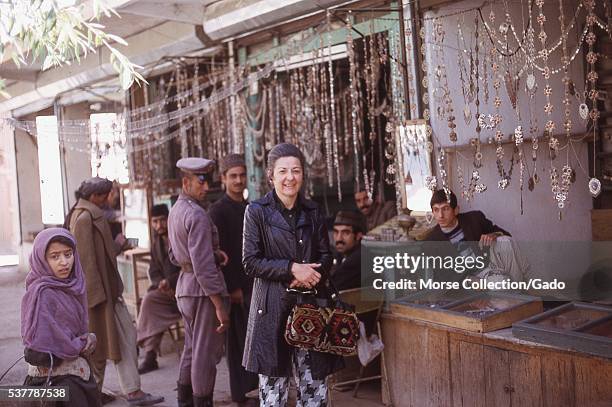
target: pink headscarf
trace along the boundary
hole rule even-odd
[[[21,333],[24,346],[33,350],[41,352],[50,352],[61,359],[73,359],[78,357],[87,340],[79,337],[88,332],[88,321],[86,291],[84,276],[76,248],[76,241],[72,234],[63,228],[51,228],[42,231],[35,238],[32,252],[29,259],[30,270],[26,278],[26,292],[22,300],[21,313]],[[65,237],[73,243],[74,253],[74,263],[72,272],[68,278],[62,279],[55,277],[44,255],[52,239],[59,236]]]

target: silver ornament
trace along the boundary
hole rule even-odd
[[[585,102],[579,105],[579,113],[580,117],[584,120],[587,120],[589,116],[589,109]]]
[[[601,183],[599,179],[595,178],[591,178],[588,183],[589,189],[590,194],[595,198],[596,197],[600,194],[601,190]]]
[[[526,82],[527,87],[529,90],[533,90],[535,86],[536,82],[536,80],[535,76],[531,73],[527,75]]]

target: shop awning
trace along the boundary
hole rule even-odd
[[[288,0],[281,2],[277,0],[221,0],[205,8],[203,25],[205,34],[213,40],[221,40],[261,28],[293,18],[322,10],[339,4],[346,3],[346,0]]]

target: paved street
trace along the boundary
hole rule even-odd
[[[25,275],[17,272],[15,268],[0,268],[0,309],[2,313],[0,336],[0,373],[4,372],[12,363],[22,355],[23,350],[20,333],[20,302],[24,291],[23,282]],[[169,336],[165,334],[162,346],[162,356],[159,360],[160,369],[142,376],[142,387],[144,391],[164,396],[167,400],[158,406],[176,406],[176,379],[178,375],[178,357],[175,346]],[[333,392],[334,406],[369,407],[380,406],[379,381],[369,384],[364,384],[357,399],[353,399],[350,392]],[[229,380],[225,360],[219,364],[215,391],[215,405],[222,406],[232,405],[229,390]],[[4,385],[13,384],[21,384],[26,374],[26,363],[22,360],[10,371],[0,384]],[[116,393],[120,392],[115,368],[109,363],[106,371],[105,390]],[[123,406],[128,405],[123,400],[118,400],[106,406]]]

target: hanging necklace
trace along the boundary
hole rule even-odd
[[[537,173],[537,154],[539,147],[538,133],[539,131],[537,123],[537,117],[534,111],[534,102],[535,94],[530,92],[529,115],[530,125],[529,129],[529,133],[532,141],[531,150],[531,156],[533,164],[533,173],[528,180],[528,188],[531,192],[535,189],[535,185],[539,183],[539,177]]]
[[[549,82],[551,73],[548,64],[548,60],[549,52],[546,48],[547,35],[544,28],[544,25],[546,21],[546,17],[543,12],[544,0],[535,0],[537,5],[539,8],[539,14],[537,18],[537,21],[540,27],[540,32],[538,37],[541,41],[542,47],[540,55],[544,62],[543,75],[545,79],[545,83],[544,94],[546,99],[546,103],[544,107],[544,111],[547,116],[547,120],[544,129],[550,138],[549,145],[554,152],[553,156],[556,156],[556,152],[558,151],[558,141],[553,134],[555,128],[555,124],[551,118],[553,107],[551,101],[552,89]]]
[[[599,94],[596,85],[598,76],[595,70],[595,65],[597,61],[598,57],[594,50],[594,45],[596,41],[596,36],[593,30],[593,25],[597,22],[597,17],[594,12],[595,4],[595,0],[585,0],[584,2],[587,8],[588,12],[587,20],[588,32],[586,39],[589,49],[586,58],[590,68],[587,77],[590,84],[590,90],[588,94],[591,101],[592,108],[589,116],[593,123],[593,176],[588,182],[589,191],[594,198],[600,194],[601,190],[601,182],[596,176],[596,171],[597,153],[596,148],[597,122],[600,116],[600,113],[597,108],[597,101]]]
[[[471,66],[472,57],[465,47],[465,41],[463,38],[462,28],[458,18],[457,29],[458,62],[459,73],[464,104],[463,115],[465,124],[469,126],[472,119],[472,114],[470,108],[470,104],[473,99],[473,88],[471,70],[470,68],[469,72],[464,59],[464,54],[469,56]],[[463,39],[463,44],[460,40]]]
[[[479,87],[479,81],[477,80],[479,71],[479,20],[477,16],[475,19],[475,68],[476,85],[475,88],[476,99],[475,103],[476,107],[476,118],[480,118],[480,110]],[[477,137],[475,144],[474,163],[474,167],[478,169],[482,166],[482,158],[483,156],[481,152],[481,127],[480,122],[477,121],[476,129]]]
[[[337,130],[336,115],[335,98],[334,77],[332,56],[331,49],[332,39],[331,34],[330,15],[329,11],[327,16],[328,22],[328,30],[327,34],[328,46],[328,57],[329,55],[328,64],[329,88],[330,110],[332,148],[336,179],[338,199],[339,202],[342,202],[341,179],[340,172],[339,151]]]
[[[358,123],[359,100],[357,88],[358,76],[356,65],[356,59],[354,45],[352,35],[352,25],[351,20],[352,16],[349,10],[349,15],[346,20],[347,38],[347,44],[349,64],[349,87],[351,103],[351,124],[353,144],[354,163],[355,185],[356,190],[360,190],[360,169],[359,160],[360,162],[359,145]]]
[[[514,161],[514,153],[510,164],[510,168],[507,172],[503,165],[504,152],[503,145],[503,134],[500,128],[502,120],[500,109],[502,103],[500,95],[501,81],[500,68],[499,63],[495,61],[492,65],[493,87],[495,92],[494,103],[495,110],[496,112],[491,121],[491,126],[495,129],[496,155],[496,163],[500,179],[498,182],[498,188],[502,189],[506,189],[509,185],[513,169]]]

